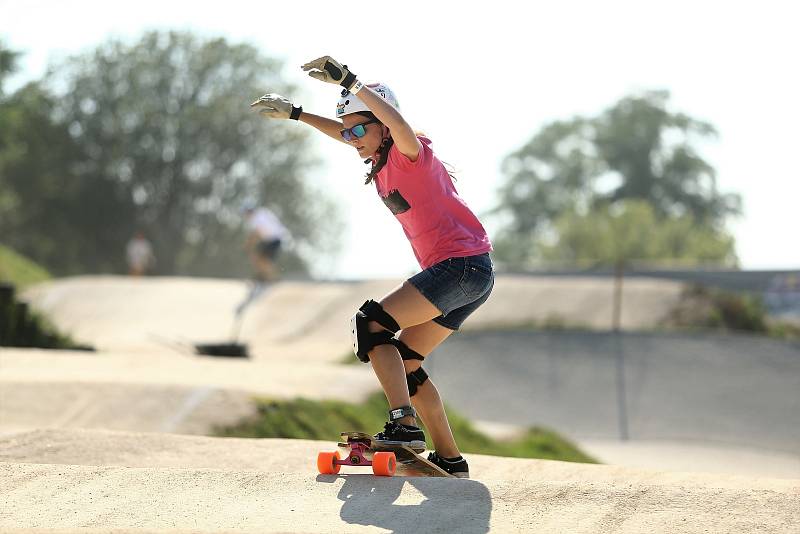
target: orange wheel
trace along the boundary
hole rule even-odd
[[[320,452],[318,455],[317,464],[319,473],[324,474],[338,474],[341,466],[333,461],[340,459],[339,451],[334,452]]]
[[[387,452],[374,452],[372,462],[373,474],[381,476],[392,476],[396,470],[396,458],[394,452]]]

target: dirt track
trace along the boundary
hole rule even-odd
[[[60,529],[64,532],[376,532],[504,532],[637,533],[644,532],[695,533],[792,532],[800,520],[800,481],[683,474],[668,474],[611,467],[471,455],[474,480],[378,478],[349,467],[337,476],[315,475],[316,452],[332,448],[330,443],[298,440],[248,440],[194,437],[165,434],[137,434],[84,431],[37,432],[0,440],[0,476],[5,500],[0,516],[0,527],[5,532],[30,532],[39,529]]]
[[[241,337],[251,345],[255,357],[247,361],[202,358],[177,350],[174,341],[219,341],[230,339],[234,308],[246,291],[239,281],[162,279],[133,280],[117,277],[86,277],[45,284],[28,293],[34,305],[79,339],[103,349],[96,354],[4,349],[0,355],[0,532],[489,532],[796,532],[800,519],[800,480],[680,473],[470,455],[474,480],[381,479],[351,471],[339,476],[317,476],[314,463],[317,451],[330,449],[333,443],[290,440],[237,440],[172,434],[199,432],[249,412],[251,395],[351,398],[374,392],[375,380],[367,367],[338,365],[348,350],[347,318],[362,301],[385,294],[396,282],[321,284],[287,282],[272,289],[247,312]],[[488,305],[475,316],[472,326],[545,319],[555,314],[575,322],[604,327],[610,316],[610,283],[587,280],[541,281],[503,277]],[[627,284],[623,323],[627,328],[654,325],[677,298],[679,285],[640,280]]]

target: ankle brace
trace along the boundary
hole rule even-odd
[[[412,406],[405,406],[389,410],[389,420],[393,422],[403,418],[407,416],[416,417],[417,416],[416,411]]]

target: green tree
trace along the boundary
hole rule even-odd
[[[607,266],[635,262],[662,261],[667,258],[676,265],[688,263],[710,263],[732,267],[737,265],[733,237],[707,226],[698,225],[693,216],[689,214],[659,219],[651,204],[641,200],[624,200],[609,207],[602,205],[585,214],[570,211],[559,216],[554,223],[555,230],[550,240],[543,238],[536,243],[541,257],[546,262],[575,264],[586,266],[603,265]]]
[[[83,230],[74,228],[70,217],[69,190],[81,189],[75,180],[65,180],[72,165],[77,162],[78,151],[65,128],[54,123],[49,115],[56,101],[37,83],[30,83],[10,95],[6,95],[3,85],[4,80],[16,71],[19,53],[0,46],[0,225],[2,241],[42,261],[58,255],[62,264],[67,265],[78,255],[75,247],[64,245],[64,240]],[[44,220],[59,221],[44,232],[35,232]]]
[[[17,60],[19,56],[18,52],[6,48],[4,44],[0,41],[0,99],[4,93],[4,85],[5,79],[17,70]]]
[[[336,245],[337,217],[332,203],[304,179],[312,164],[306,133],[294,124],[263,120],[249,110],[249,102],[267,90],[292,92],[280,78],[281,62],[263,56],[251,45],[227,43],[224,39],[202,39],[185,32],[149,32],[132,45],[113,40],[52,67],[37,93],[30,89],[17,98],[38,101],[39,111],[50,119],[53,130],[67,132],[60,154],[44,170],[28,159],[16,167],[0,168],[4,174],[11,173],[19,203],[36,210],[41,218],[15,224],[19,239],[10,245],[49,266],[55,273],[124,270],[123,250],[127,240],[138,228],[154,243],[160,273],[231,275],[245,273],[247,264],[242,248],[240,204],[244,199],[256,199],[272,207],[291,231],[298,250],[332,251]],[[60,249],[45,259],[27,249],[28,239],[47,242],[47,231],[59,225],[76,230],[60,241]],[[70,208],[69,213],[54,212],[50,201],[37,199],[37,190],[56,190]],[[38,186],[26,189],[20,182],[33,176],[50,175],[52,179],[37,178]],[[304,270],[304,261],[296,255],[287,259],[295,269]],[[0,223],[14,219],[11,213],[0,211]],[[77,264],[58,257],[76,256]]]
[[[689,217],[697,227],[722,235],[726,218],[740,212],[740,198],[736,195],[719,193],[714,170],[698,153],[695,145],[699,141],[717,135],[713,125],[667,110],[669,95],[667,91],[652,91],[625,98],[596,117],[580,117],[548,124],[523,147],[507,156],[503,163],[504,182],[499,191],[500,202],[494,212],[502,218],[503,226],[496,239],[497,257],[510,265],[523,266],[532,260],[542,258],[536,247],[543,240],[557,242],[557,219],[566,213],[585,214],[629,200],[641,200],[650,205],[657,220],[662,221]]]
[[[73,141],[66,127],[53,122],[50,117],[50,111],[57,102],[37,83],[29,83],[0,103],[0,225],[3,243],[47,266],[62,272],[80,272],[96,248],[104,245],[92,237],[107,235],[103,230],[95,231],[93,224],[87,224],[87,205],[83,200],[94,194],[99,196],[108,193],[110,182],[91,180],[72,171],[82,162],[80,150]],[[124,219],[126,206],[110,195],[105,204],[116,217]]]

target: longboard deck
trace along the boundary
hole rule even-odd
[[[397,462],[397,468],[395,474],[399,476],[442,477],[457,478],[421,456],[407,446],[396,446],[376,444],[370,434],[359,432],[342,432],[341,436],[344,440],[361,441],[368,443],[369,449],[366,454],[371,456],[371,452],[380,451],[394,451]],[[347,449],[349,447],[347,443],[339,442],[339,447]]]

